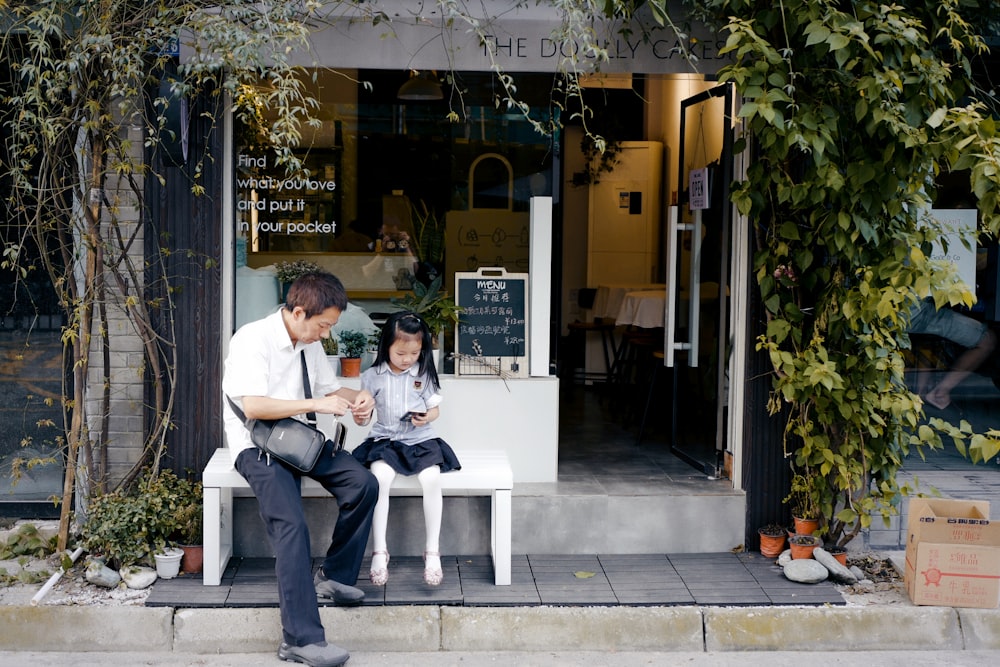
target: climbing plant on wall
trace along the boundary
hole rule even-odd
[[[720,80],[733,82],[743,99],[740,114],[752,158],[745,178],[734,186],[733,201],[753,226],[756,244],[754,270],[768,321],[757,347],[769,355],[775,374],[770,412],[786,416],[785,447],[792,467],[812,485],[830,541],[843,545],[870,523],[873,513],[892,513],[906,490],[895,477],[911,448],[942,446],[942,434],[967,450],[975,461],[997,456],[1000,433],[972,434],[968,424],[952,425],[924,418],[921,399],[904,382],[903,352],[910,346],[906,331],[911,307],[921,298],[932,295],[937,305],[970,305],[972,297],[943,267],[929,261],[930,245],[939,232],[926,215],[934,200],[936,179],[941,172],[964,171],[978,200],[983,234],[995,235],[999,229],[1000,147],[993,117],[993,94],[975,88],[970,63],[986,49],[978,31],[987,3],[956,0],[894,4],[867,2],[712,0],[698,3],[728,34],[724,52],[734,60],[719,73]]]

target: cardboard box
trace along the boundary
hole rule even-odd
[[[994,608],[1000,604],[1000,522],[990,522],[988,501],[972,501],[945,499],[914,498],[910,500],[904,578],[909,596],[914,604],[959,607]]]

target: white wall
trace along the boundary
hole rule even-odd
[[[540,377],[505,380],[489,377],[460,377],[452,375],[440,375],[443,400],[440,408],[441,416],[433,424],[439,436],[450,444],[461,459],[462,451],[493,449],[505,449],[511,462],[515,483],[534,482],[555,482],[557,477],[558,445],[558,409],[559,380],[555,377]],[[347,418],[348,436],[346,447],[351,450],[366,438],[371,427],[359,427]],[[329,433],[333,419],[328,415],[318,415],[319,426]],[[341,384],[355,389],[361,386],[358,378],[341,378]]]

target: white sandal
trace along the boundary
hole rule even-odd
[[[425,566],[423,578],[426,584],[432,586],[437,586],[441,584],[443,580],[443,572],[440,563],[440,552],[424,552],[424,558]],[[438,557],[439,563],[436,568],[431,568],[427,566],[427,559],[430,556]]]
[[[386,561],[384,566],[381,568],[373,568],[370,570],[369,577],[372,584],[378,586],[383,586],[387,583],[388,577],[388,572],[387,568],[390,558],[390,557],[387,551],[373,551],[373,558],[377,555],[381,555],[385,556]]]

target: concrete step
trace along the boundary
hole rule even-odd
[[[665,485],[660,493],[626,494],[627,481],[618,493],[575,488],[572,483],[515,485],[513,504],[512,552],[516,554],[587,554],[686,553],[726,552],[744,543],[745,494],[732,490],[728,481],[705,482],[700,489]],[[442,553],[489,554],[490,501],[487,497],[445,497],[440,544]],[[389,551],[394,555],[421,555],[424,549],[422,497],[394,497],[391,502],[387,535]],[[254,498],[235,499],[234,554],[249,557],[272,556]],[[308,516],[314,556],[325,554],[337,515],[333,499],[305,498],[304,502]]]

